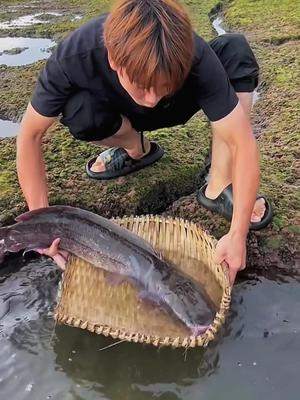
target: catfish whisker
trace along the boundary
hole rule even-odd
[[[111,344],[102,348],[98,349],[98,351],[101,351],[109,348],[119,344],[126,341],[126,339],[122,339],[124,340],[121,340],[117,342]]]

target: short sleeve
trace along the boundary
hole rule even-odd
[[[196,90],[196,98],[198,99],[199,105],[210,121],[216,121],[222,119],[232,111],[236,106],[238,102],[238,98],[231,84],[224,68],[217,56],[208,44],[204,40],[197,36],[196,43],[197,58],[193,65],[191,71],[191,76],[193,84],[194,90]]]
[[[56,117],[61,113],[64,106],[71,91],[71,84],[68,77],[63,70],[58,60],[52,55],[48,60],[38,78],[36,86],[31,99],[31,103],[34,109],[43,116],[50,117]]]

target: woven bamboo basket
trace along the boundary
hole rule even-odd
[[[226,313],[230,305],[231,292],[227,270],[213,261],[213,253],[215,246],[215,239],[202,230],[198,225],[181,219],[166,218],[148,215],[148,216],[116,218],[112,220],[117,224],[132,231],[146,240],[167,260],[171,261],[178,269],[191,276],[194,280],[204,286],[207,293],[216,306],[217,311],[213,322],[206,332],[196,337],[191,335],[186,327],[160,308],[138,300],[138,290],[133,284],[126,282],[116,285],[109,284],[105,271],[95,267],[78,258],[70,257],[64,274],[58,302],[54,315],[56,322],[88,330],[95,333],[130,342],[151,344],[155,346],[190,347],[205,346],[213,339],[225,320]]]

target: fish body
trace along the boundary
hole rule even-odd
[[[143,287],[143,291],[173,312],[175,316],[185,324],[195,336],[204,332],[213,320],[215,312],[214,306],[202,288],[189,278],[164,261],[155,251],[152,246],[137,235],[109,220],[93,213],[77,208],[66,206],[53,206],[28,212],[16,218],[17,223],[7,227],[0,228],[0,260],[6,253],[41,248],[48,248],[55,238],[60,238],[60,248],[69,252],[100,268],[104,269],[111,273],[118,274],[129,280],[133,280]]]

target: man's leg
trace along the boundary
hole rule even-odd
[[[213,133],[212,154],[211,166],[208,184],[205,194],[209,199],[215,199],[223,190],[226,187],[232,182],[232,159],[230,150],[226,143],[223,141]],[[253,93],[241,92],[243,93],[237,93],[241,104],[244,110],[250,118],[251,108],[252,110]],[[251,219],[251,222],[259,222],[265,213],[265,203],[263,199],[260,199],[256,201]]]
[[[96,97],[88,91],[83,90],[76,93],[68,99],[63,111],[63,117],[60,122],[68,128],[70,132],[77,140],[81,140],[103,146],[122,148],[126,150],[130,157],[134,159],[139,159],[149,152],[151,146],[149,140],[145,137],[143,141],[144,146],[143,150],[141,134],[136,131],[132,126],[129,120],[125,117],[109,109],[105,101],[103,102],[101,98]],[[105,166],[98,156],[96,162],[89,167],[94,172],[100,172],[105,171]],[[119,129],[114,127],[121,125]]]
[[[101,141],[91,142],[97,145],[105,146],[110,148],[113,147],[118,147],[123,148],[127,151],[128,155],[134,159],[139,159],[149,152],[151,147],[150,142],[145,136],[144,139],[144,147],[145,151],[144,153],[141,141],[141,134],[136,131],[131,125],[130,121],[126,117],[122,116],[123,121],[121,127],[117,133],[112,136]],[[105,171],[105,166],[103,162],[99,157],[96,161],[90,168],[93,172],[101,172]]]

